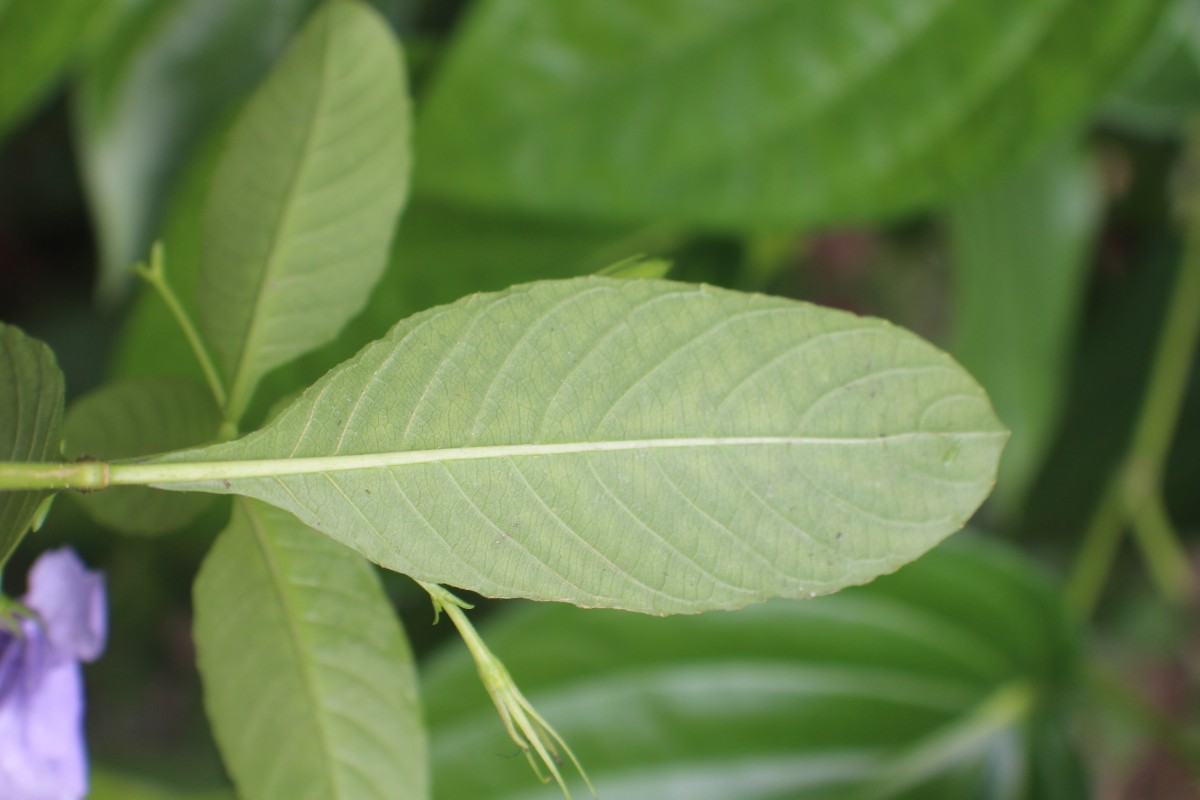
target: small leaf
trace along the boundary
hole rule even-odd
[[[408,187],[408,102],[400,49],[385,21],[373,9],[355,0],[332,0],[313,15],[271,75],[250,100],[230,134],[228,148],[217,165],[208,205],[196,299],[199,324],[228,380],[230,420],[239,420],[263,374],[330,340],[362,308],[387,263],[388,245]]]
[[[41,342],[27,336],[17,328],[0,323],[0,461],[27,462],[43,462],[59,460],[58,448],[64,407],[64,379],[51,350]],[[0,491],[0,571],[30,526],[49,493],[42,491]]]
[[[670,261],[662,259],[648,259],[641,256],[633,256],[612,264],[598,271],[597,275],[626,279],[660,279],[665,277],[670,270],[672,265]]]
[[[903,797],[937,800],[1087,797],[1075,752],[1061,745],[1069,731],[1068,705],[1060,701],[1078,679],[1078,637],[1054,591],[1032,565],[1007,549],[976,539],[956,538],[896,574],[818,601],[775,601],[737,613],[663,619],[542,604],[511,608],[482,632],[541,711],[553,720],[587,767],[600,796],[633,800],[837,800]],[[424,685],[438,797],[443,800],[556,798],[554,788],[537,789],[520,759],[489,759],[485,769],[477,765],[484,754],[512,752],[468,658],[455,646],[429,662]]]
[[[190,380],[167,378],[141,378],[112,383],[81,398],[70,406],[63,425],[64,452],[70,458],[84,456],[111,460],[163,452],[206,443],[214,439],[221,420],[219,412],[205,386]],[[95,494],[73,495],[96,521],[122,532],[150,534],[174,530],[192,521],[211,505],[211,499],[197,494],[177,495],[141,487],[114,487]]]
[[[476,296],[411,317],[313,386],[266,428],[235,442],[152,459],[177,471],[163,487],[249,495],[277,505],[382,565],[430,583],[443,583],[494,596],[517,596],[664,613],[739,607],[776,595],[805,596],[830,592],[896,569],[960,528],[990,490],[1006,435],[982,391],[950,358],[913,335],[883,322],[783,299],[654,280],[625,281],[595,277],[533,284]]]
[[[0,74],[0,141],[21,120],[52,87],[74,56],[89,23],[104,4],[95,0],[10,0],[0,5],[0,51],[5,59]]]
[[[988,391],[998,414],[1013,431],[1001,468],[995,500],[1009,514],[1017,513],[1056,431],[1067,386],[1062,379],[1069,369],[1086,279],[1087,257],[1100,221],[1101,191],[1096,168],[1086,153],[1073,149],[1054,151],[1027,168],[960,197],[949,209],[950,235],[954,247],[955,325],[955,354]]]
[[[195,633],[206,704],[219,747],[241,796],[258,800],[316,797],[334,800],[383,800],[428,797],[426,749],[412,657],[404,634],[371,566],[349,550],[308,529],[289,514],[252,501],[238,501],[230,523],[205,560],[195,586]]]
[[[624,222],[671,222],[757,231],[895,214],[927,206],[1036,152],[1081,122],[1114,82],[1157,19],[1166,0],[807,0],[749,0],[727,4],[675,0],[615,5],[607,0],[547,3],[536,0],[493,0],[476,4],[428,94],[417,134],[419,190],[483,206]]]

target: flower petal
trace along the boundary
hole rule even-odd
[[[69,658],[48,659],[46,651],[49,644],[31,620],[24,639],[16,643],[20,661],[18,680],[0,704],[0,797],[10,800],[78,800],[86,795],[86,749],[82,731],[83,699],[81,668],[76,660]]]
[[[87,661],[94,660],[103,651],[107,630],[105,581],[101,573],[88,570],[74,552],[67,547],[43,553],[34,564],[29,575],[29,590],[24,599],[27,606],[39,614],[51,643],[63,654]]]

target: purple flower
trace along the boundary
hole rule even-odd
[[[22,600],[23,609],[11,603],[0,617],[0,798],[7,800],[77,800],[87,793],[86,749],[83,734],[83,688],[80,662],[94,660],[103,650],[106,634],[106,593],[103,575],[87,570],[72,550],[65,548],[44,553],[34,564],[29,575],[29,591]]]

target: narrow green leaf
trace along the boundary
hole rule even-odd
[[[893,571],[962,526],[990,489],[1006,434],[980,388],[946,354],[886,322],[783,299],[655,280],[626,281],[597,277],[523,285],[412,316],[312,387],[265,429],[234,442],[163,457],[137,469],[164,487],[249,495],[279,506],[392,570],[494,596],[517,596],[664,613],[738,607],[776,595],[803,596],[825,593]]]
[[[627,221],[666,221],[752,230],[894,214],[937,202],[949,193],[1030,155],[1080,122],[1113,83],[1155,22],[1166,0],[843,0],[761,0],[700,4],[687,0],[615,5],[605,0],[547,3],[536,0],[493,0],[477,4],[429,92],[417,135],[418,187],[435,194],[488,205]]]
[[[426,746],[411,654],[403,632],[371,566],[349,550],[308,529],[289,514],[252,501],[238,501],[233,516],[203,564],[195,586],[195,634],[206,705],[220,749],[241,797],[251,800],[310,798],[345,800],[421,799],[428,796]]]
[[[1030,564],[1009,551],[976,539],[954,540],[892,576],[814,602],[772,602],[737,613],[663,619],[542,604],[512,609],[482,632],[531,700],[573,745],[601,796],[633,800],[843,800],[868,797],[979,799],[1086,798],[1073,751],[1046,745],[1067,732],[1067,698],[1078,669],[1077,637],[1053,590]],[[424,684],[439,800],[529,800],[556,797],[555,789],[534,786],[521,760],[489,757],[512,750],[461,648],[451,648],[429,663]],[[933,765],[914,783],[903,781],[924,764]]]
[[[1008,513],[1016,513],[1054,436],[1066,389],[1064,379],[1075,339],[1089,253],[1100,221],[1101,191],[1096,166],[1087,153],[1073,149],[1054,152],[1027,168],[961,197],[949,208],[950,235],[954,247],[955,323],[955,354],[988,391],[999,415],[1014,433],[1002,461],[996,493],[997,503]]]
[[[387,263],[388,245],[407,190],[409,109],[400,49],[385,21],[373,9],[355,0],[331,0],[312,17],[262,87],[254,94],[230,134],[228,147],[216,169],[208,205],[196,302],[199,322],[229,383],[228,417],[237,421],[245,410],[262,375],[328,341],[362,308]]]
[[[112,383],[81,398],[71,405],[63,424],[64,453],[69,459],[84,456],[111,460],[164,452],[206,443],[214,439],[221,421],[220,414],[205,386],[194,381],[169,378],[141,378]],[[192,521],[211,505],[211,498],[197,494],[177,495],[142,487],[116,487],[97,493],[74,496],[96,521],[122,532],[151,534],[174,530]]]
[[[9,0],[0,6],[0,48],[4,61],[0,74],[0,140],[50,90],[75,55],[79,43],[91,20],[104,4],[95,0]]]
[[[127,287],[132,263],[143,257],[158,232],[162,213],[173,193],[175,183],[199,143],[228,123],[229,114],[271,66],[316,0],[273,0],[269,4],[236,0],[147,0],[129,5],[107,45],[89,59],[76,102],[81,168],[96,228],[101,263],[99,291],[111,301]]]
[[[27,336],[17,328],[0,323],[0,461],[19,461],[41,462],[57,460],[64,405],[64,379],[51,350],[41,342]],[[37,491],[0,491],[0,571],[30,526],[48,493]]]

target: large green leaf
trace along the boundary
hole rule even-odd
[[[662,220],[756,230],[897,213],[919,207],[1032,153],[1079,122],[1102,96],[1156,20],[1165,0],[748,0],[734,3],[657,0],[650,2],[491,0],[478,4],[432,86],[417,135],[419,188],[490,205],[631,221]]]
[[[1017,512],[1051,442],[1065,397],[1065,381],[1085,285],[1087,259],[1100,220],[1101,192],[1096,166],[1086,153],[1074,149],[1054,152],[1031,166],[959,198],[949,209],[950,235],[954,246],[955,324],[955,354],[988,391],[999,415],[1014,432],[1001,464],[996,499],[1008,514]]]
[[[60,431],[64,407],[64,380],[51,350],[44,344],[27,336],[17,328],[0,323],[0,461],[25,462],[53,461],[58,457]],[[0,491],[0,571],[29,527],[39,506],[49,494],[41,491]]]
[[[312,17],[263,86],[253,96],[231,132],[228,147],[216,169],[210,194],[196,298],[198,321],[229,382],[228,418],[239,420],[263,374],[333,338],[360,309],[386,266],[389,242],[407,190],[409,112],[404,69],[397,42],[379,14],[357,0],[331,0]]]
[[[195,586],[195,636],[207,707],[219,746],[241,796],[247,800],[388,800],[399,797],[419,800],[428,794],[425,736],[416,687],[416,675],[406,638],[371,566],[354,553],[307,528],[289,514],[252,501],[238,501],[230,523],[203,564]]]
[[[206,443],[215,438],[220,424],[220,415],[206,386],[194,381],[170,378],[141,378],[110,383],[73,403],[63,423],[64,453],[70,458],[84,456],[107,459],[117,459],[163,452]],[[197,518],[211,503],[212,498],[197,494],[177,495],[143,487],[116,487],[97,493],[72,495],[99,523],[127,533],[158,533],[178,528]]]
[[[1006,434],[979,386],[944,353],[885,322],[778,298],[668,282],[585,278],[529,284],[470,298],[414,316],[317,383],[264,429],[237,441],[155,459],[137,477],[170,488],[245,494],[284,508],[383,566],[420,578],[496,596],[518,596],[665,613],[743,606],[774,595],[806,596],[830,592],[896,569],[962,526],[989,491]]]
[[[0,71],[0,140],[42,97],[54,84],[75,55],[80,41],[90,22],[105,4],[96,0],[9,0],[0,5],[0,51],[3,55],[4,64]]]
[[[101,261],[100,291],[111,299],[127,285],[130,264],[142,257],[159,230],[161,212],[192,152],[207,137],[227,123],[230,113],[269,68],[315,0],[273,0],[270,4],[239,0],[144,0],[129,4],[109,42],[89,60],[77,100],[80,161],[95,224]]]
[[[777,601],[740,612],[665,619],[533,604],[508,612],[482,632],[532,702],[572,745],[602,797],[626,800],[842,800],[877,797],[1068,800],[1085,797],[1073,753],[1060,745],[1065,732],[1064,701],[1078,668],[1074,634],[1054,593],[1031,565],[999,547],[976,540],[954,541],[891,576],[819,601]],[[556,797],[556,789],[536,787],[505,735],[461,647],[431,661],[423,681],[433,749],[436,796],[442,800],[530,800]]]

